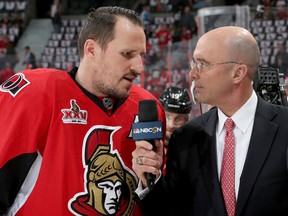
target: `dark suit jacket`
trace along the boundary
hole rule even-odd
[[[152,191],[141,201],[144,213],[150,216],[154,215],[201,216],[227,216],[217,172],[216,149],[216,141],[215,132],[218,119],[216,107],[184,125],[178,129],[173,134],[169,144],[167,167],[167,175],[159,180]],[[236,208],[236,216],[288,216],[288,170],[287,166],[288,130],[288,108],[283,106],[277,106],[269,103],[258,97],[258,102],[253,129],[246,159],[240,180],[240,184]]]

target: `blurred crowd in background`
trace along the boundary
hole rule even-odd
[[[27,9],[33,2],[28,0],[0,0],[0,83],[18,71],[15,71],[15,65],[20,63],[27,68],[50,67],[69,70],[80,63],[77,48],[77,35],[82,24],[81,19],[73,17],[68,19],[69,15],[87,13],[90,9],[105,5],[117,5],[132,8],[139,14],[144,24],[147,37],[147,52],[144,57],[145,73],[137,80],[137,84],[149,90],[158,98],[167,86],[177,86],[189,89],[191,84],[188,75],[190,69],[188,62],[192,55],[198,36],[199,24],[197,18],[197,11],[202,8],[214,6],[217,1],[209,0],[149,0],[127,1],[94,1],[90,0],[74,1],[55,0],[51,1],[36,1],[35,18],[50,18],[54,28],[50,38],[40,56],[35,56],[28,43],[25,49],[25,59],[20,59],[15,48],[29,21]],[[263,0],[261,1],[222,1],[223,5],[247,4],[251,6],[251,31],[259,42],[261,50],[262,66],[277,67],[282,74],[287,78],[288,58],[288,24],[287,1]],[[197,115],[198,109],[193,113]]]

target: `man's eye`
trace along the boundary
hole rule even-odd
[[[204,68],[207,66],[207,63],[203,62],[199,62],[199,68],[203,69]]]
[[[180,119],[183,117],[180,116],[178,116],[173,119],[176,121],[182,120]]]
[[[201,61],[198,63],[200,67],[202,67],[206,64],[204,63]]]
[[[122,54],[125,58],[129,58],[133,57],[132,52],[122,52]]]

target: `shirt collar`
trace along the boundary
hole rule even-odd
[[[245,104],[231,117],[235,124],[235,127],[239,128],[239,130],[243,133],[245,133],[249,125],[254,119],[258,99],[254,90],[253,91],[251,97],[247,100]],[[228,118],[218,107],[218,123],[216,131],[216,134],[219,135],[223,129],[224,128],[224,124],[227,118]]]

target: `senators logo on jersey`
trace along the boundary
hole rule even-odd
[[[70,201],[69,209],[74,212],[80,215],[130,215],[134,208],[135,203],[134,199],[134,192],[137,186],[135,177],[132,173],[124,164],[117,150],[112,150],[110,146],[113,146],[113,134],[122,127],[98,126],[93,126],[87,133],[84,140],[83,157],[83,164],[85,168],[85,192],[81,192],[75,195]]]

